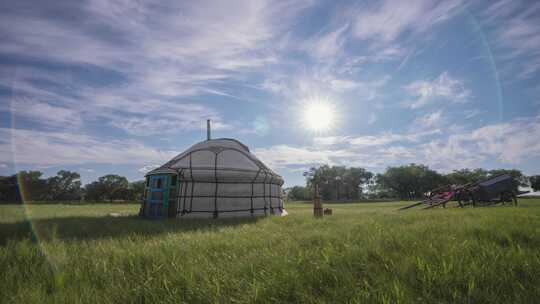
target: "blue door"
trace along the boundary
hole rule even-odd
[[[168,175],[153,175],[149,177],[149,185],[147,195],[147,209],[146,216],[150,218],[161,218],[167,216],[168,204]]]

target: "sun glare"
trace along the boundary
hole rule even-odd
[[[332,128],[335,121],[335,114],[334,109],[331,104],[325,101],[321,100],[313,100],[305,103],[303,122],[305,127],[313,131],[318,132],[326,131]]]

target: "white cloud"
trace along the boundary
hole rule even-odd
[[[15,73],[0,73],[0,84],[14,90],[16,115],[33,119],[51,125],[79,125],[85,121],[105,118],[115,126],[133,134],[150,134],[155,133],[148,121],[162,122],[158,127],[162,126],[190,130],[197,127],[198,119],[211,118],[219,122],[220,118],[216,111],[206,106],[198,106],[186,101],[186,97],[197,95],[216,95],[237,98],[220,85],[225,81],[235,81],[276,60],[273,45],[295,20],[299,13],[312,4],[312,0],[270,1],[229,1],[225,3],[209,1],[187,2],[166,1],[156,5],[148,3],[114,2],[95,0],[83,5],[66,7],[62,2],[35,3],[30,10],[23,4],[0,10],[0,34],[3,38],[0,54],[13,55],[49,63],[82,66],[98,69],[105,74],[104,79],[109,84],[96,87],[94,83],[88,84],[88,80],[78,78],[80,73],[56,69],[41,68],[37,65],[27,72],[17,66]],[[70,18],[59,17],[55,11],[69,11]],[[177,123],[166,124],[173,116]],[[51,111],[58,113],[55,117],[49,115]],[[142,121],[138,127],[136,121]]]
[[[354,93],[357,99],[368,101],[375,99],[378,96],[381,89],[390,79],[389,75],[379,76],[367,81],[361,81],[356,79],[350,75],[338,72],[337,68],[326,66],[313,66],[309,73],[305,71],[286,76],[279,76],[266,79],[257,87],[272,93],[281,95],[291,102],[308,99],[314,96],[336,97],[336,99],[346,93]]]
[[[469,139],[477,143],[477,148],[480,153],[491,154],[495,154],[500,161],[512,164],[520,164],[523,160],[540,155],[540,119],[540,115],[532,119],[520,119],[507,123],[486,126],[475,130],[471,133]]]
[[[371,39],[387,45],[392,42],[402,35],[408,33],[422,33],[432,28],[439,23],[448,19],[462,8],[462,1],[458,0],[442,1],[432,1],[428,0],[412,1],[396,1],[386,0],[381,3],[379,1],[375,7],[362,7],[356,16],[356,21],[352,29],[355,37],[362,39]]]
[[[159,167],[160,167],[160,165],[154,164],[152,165],[146,165],[138,169],[137,171],[141,173],[146,173]]]
[[[495,42],[495,54],[498,60],[498,64],[503,66],[503,71],[507,77],[511,79],[520,78],[522,79],[537,76],[540,71],[540,24],[538,21],[538,14],[540,11],[540,3],[531,3],[523,1],[514,1],[502,0],[492,2],[492,4],[480,14],[485,20],[488,28],[494,28],[492,35]]]
[[[409,157],[413,154],[409,149],[399,146],[387,148],[363,147],[363,150],[357,147],[351,146],[341,148],[321,147],[297,147],[285,145],[279,145],[266,148],[255,149],[254,153],[263,161],[274,168],[279,169],[305,170],[312,166],[316,166],[324,164],[333,165],[358,166],[368,168],[379,168],[396,163]]]
[[[67,165],[91,163],[116,164],[145,164],[149,162],[165,162],[177,154],[173,151],[167,151],[151,148],[134,140],[109,140],[102,138],[97,138],[82,134],[58,132],[46,132],[30,130],[0,128],[0,161],[10,162],[12,157],[17,164],[47,166],[54,165]]]
[[[412,123],[410,129],[410,133],[415,133],[425,131],[430,131],[439,130],[446,125],[446,119],[443,114],[444,113],[441,110],[433,112],[417,117]]]
[[[465,110],[464,113],[464,118],[467,119],[471,119],[487,112],[482,110],[476,109],[472,109],[470,110]]]
[[[411,101],[407,101],[403,104],[413,109],[419,108],[425,106],[430,103],[435,101],[436,98],[443,98],[450,101],[450,102],[459,103],[467,102],[472,93],[464,86],[463,82],[452,77],[445,71],[432,81],[421,80],[419,81],[415,81],[405,86],[405,90],[415,98]]]
[[[206,129],[206,119],[212,119],[212,130],[231,130],[232,126],[221,122],[221,118],[212,113],[212,109],[210,109],[196,105],[187,105],[183,104],[185,111],[173,111],[179,107],[174,107],[169,110],[162,113],[151,113],[151,117],[145,116],[137,116],[117,117],[109,123],[113,126],[123,130],[131,135],[138,136],[143,136],[155,134],[168,134],[196,130],[201,130]]]
[[[331,159],[330,155],[334,152],[324,151],[320,151],[313,149],[302,147],[294,147],[286,145],[279,145],[266,148],[258,148],[253,151],[254,154],[264,162],[269,164],[273,168],[277,169],[287,167],[292,165],[295,166],[301,166],[306,167],[319,164],[331,163]]]
[[[348,28],[348,24],[346,24],[330,32],[323,35],[318,36],[306,42],[304,49],[308,54],[318,59],[323,59],[329,57],[335,57],[343,52],[343,46],[346,40],[345,32]]]
[[[485,161],[495,159],[504,164],[517,165],[540,156],[540,116],[536,117],[517,119],[507,123],[490,125],[458,133],[449,134],[444,137],[434,138],[430,135],[440,134],[440,131],[429,131],[405,134],[384,133],[376,136],[335,136],[314,138],[314,146],[295,147],[284,145],[274,146],[256,150],[257,155],[277,168],[306,169],[310,166],[324,164],[335,165],[360,166],[377,170],[384,170],[387,166],[407,164],[413,162],[426,164],[435,169],[446,171],[450,171],[455,169],[481,167]],[[425,115],[428,119],[438,114]]]
[[[395,142],[400,141],[407,140],[407,136],[399,134],[387,133],[380,134],[376,136],[362,136],[351,138],[349,141],[350,144],[354,146],[380,146],[389,144]]]
[[[418,147],[418,154],[414,156],[422,163],[426,164],[435,169],[446,171],[450,171],[453,169],[479,167],[481,162],[486,158],[480,155],[469,146],[465,144],[453,137],[451,137],[446,140],[434,140],[423,144]]]
[[[349,55],[343,58],[340,63],[336,68],[336,73],[342,75],[353,75],[359,71],[361,70],[362,65],[363,65],[368,62],[372,59],[372,57],[364,56],[354,56],[349,54]]]
[[[81,125],[80,111],[60,106],[56,106],[43,102],[28,98],[20,97],[22,98],[14,98],[10,100],[11,104],[10,110],[12,114],[21,117],[31,120],[32,122],[50,126],[59,126],[64,128],[69,127],[77,127]]]
[[[335,91],[340,92],[352,90],[359,87],[362,84],[351,80],[335,79],[333,79],[329,81],[331,89]]]
[[[15,97],[9,99],[10,103],[0,106],[0,110],[9,111],[17,117],[21,117],[29,119],[36,123],[65,130],[66,127],[80,127],[84,121],[106,120],[109,125],[123,130],[132,135],[146,135],[170,133],[202,129],[206,119],[212,119],[216,130],[230,129],[230,127],[222,122],[222,118],[216,110],[203,104],[184,102],[178,102],[136,90],[122,87],[104,90],[97,90],[89,87],[74,84],[70,86],[61,73],[53,72],[47,72],[37,69],[22,69],[16,72],[16,78],[9,80],[4,77],[0,77],[0,83],[12,83]],[[66,96],[61,96],[52,89],[56,87],[67,87]],[[33,82],[41,82],[46,81],[51,87],[41,88]]]
[[[368,148],[385,146],[387,149],[390,144],[394,144],[399,142],[406,143],[413,143],[418,142],[423,139],[430,136],[440,134],[440,130],[435,129],[425,130],[417,130],[411,128],[411,131],[407,133],[401,133],[385,132],[375,135],[353,136],[339,136],[317,137],[313,139],[314,144],[324,146],[342,145],[344,144],[360,148],[364,147]]]
[[[70,13],[79,18],[73,23],[65,18],[55,18],[54,9],[65,9],[62,3],[49,3],[37,4],[33,11],[44,13],[39,15],[16,6],[1,18],[6,40],[0,48],[0,52],[20,54],[42,58],[79,63],[87,63],[122,70],[128,69],[142,76],[165,67],[170,67],[169,62],[173,62],[183,66],[175,71],[184,76],[191,74],[194,65],[212,70],[231,70],[260,65],[268,61],[272,56],[263,52],[256,52],[264,49],[271,38],[283,31],[299,12],[310,5],[312,1],[282,1],[278,3],[267,1],[229,1],[225,3],[210,1],[200,1],[196,3],[165,1],[158,6],[148,3],[115,2],[95,0],[77,7],[69,6]],[[79,22],[81,17],[90,21],[83,23]],[[79,47],[64,47],[72,44]]]
[[[330,136],[322,137],[318,136],[313,138],[314,144],[317,146],[328,146],[340,144],[347,143],[350,138],[346,136]]]

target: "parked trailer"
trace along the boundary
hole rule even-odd
[[[479,182],[462,185],[449,185],[437,188],[429,192],[426,199],[401,208],[398,210],[404,210],[423,205],[423,209],[428,209],[441,206],[446,208],[446,204],[452,200],[457,200],[459,207],[464,207],[468,205],[477,206],[484,206],[509,202],[517,206],[517,201],[516,184],[513,178],[508,174],[502,174],[483,180]]]
[[[516,183],[512,177],[508,174],[503,174],[501,175],[495,176],[471,185],[464,188],[457,197],[459,206],[464,206],[470,204],[474,206],[482,206],[491,205],[499,203],[505,204],[507,202],[517,205],[517,200]]]

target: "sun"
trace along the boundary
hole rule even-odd
[[[321,132],[330,130],[333,126],[335,122],[335,114],[334,107],[326,100],[317,99],[315,100],[309,100],[304,104],[303,121],[304,126],[308,129],[315,132]]]

